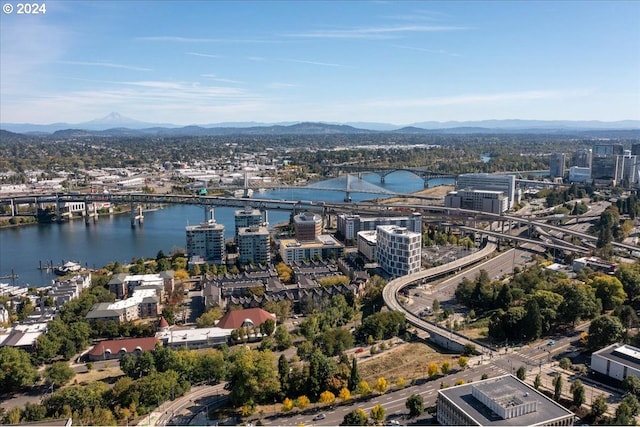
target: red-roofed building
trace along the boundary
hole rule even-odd
[[[219,321],[216,325],[216,327],[224,329],[236,329],[248,326],[250,327],[255,326],[257,327],[269,319],[276,321],[276,315],[268,312],[260,308],[248,308],[250,309],[236,310],[232,310],[226,313]]]
[[[143,351],[150,351],[155,349],[156,344],[161,343],[155,336],[153,337],[133,338],[101,341],[92,348],[87,355],[88,359],[92,361],[116,359],[120,359],[126,354],[132,354],[136,356],[140,355]]]

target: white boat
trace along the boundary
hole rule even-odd
[[[82,269],[82,265],[79,263],[71,261],[67,261],[64,265],[55,267],[54,269],[54,273],[58,275],[64,275],[79,271]]]

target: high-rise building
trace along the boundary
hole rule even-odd
[[[211,219],[210,221],[193,226],[186,226],[186,241],[187,253],[189,257],[200,257],[204,260],[218,264],[222,264],[225,258],[226,254],[224,234],[224,225],[218,224]]]
[[[396,277],[402,276],[414,273],[420,271],[421,261],[421,234],[410,231],[403,227],[399,227],[391,225],[384,225],[376,227],[376,256],[379,266],[390,275]]]
[[[640,144],[632,144],[631,149],[631,155],[633,155],[640,156]]]
[[[596,143],[593,148],[593,157],[613,156],[624,155],[624,148],[622,144],[602,143]]]
[[[494,174],[480,173],[478,174],[463,174],[458,176],[456,187],[457,190],[466,189],[495,191],[502,191],[508,199],[508,207],[512,209],[516,200],[515,175]]]
[[[618,156],[617,163],[618,165],[616,182],[626,182],[629,184],[634,184],[638,182],[638,170],[640,165],[638,160],[638,156],[631,154],[631,151],[625,149],[625,154],[622,156]]]
[[[591,176],[594,180],[609,181],[615,181],[619,175],[618,168],[618,156],[594,156],[592,160]]]
[[[307,241],[315,241],[317,236],[319,236],[322,232],[322,217],[310,212],[305,212],[294,216],[294,226],[296,238],[297,240],[302,242]]]
[[[238,233],[241,228],[244,228],[263,225],[263,221],[261,212],[257,209],[252,209],[249,207],[243,208],[245,209],[235,211],[235,234],[236,244],[238,241]]]
[[[581,148],[574,153],[573,164],[572,166],[575,166],[583,168],[591,168],[593,154],[592,153],[592,149],[585,148]]]
[[[565,153],[553,153],[550,157],[549,165],[550,167],[550,177],[553,178],[558,177],[563,178],[565,174],[566,157]]]
[[[270,249],[270,239],[267,227],[261,226],[252,226],[250,227],[244,227],[239,229],[237,243],[239,255],[238,259],[240,263],[267,263],[271,260]]]

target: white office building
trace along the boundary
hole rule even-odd
[[[224,261],[226,254],[224,234],[224,225],[218,224],[211,219],[210,221],[194,226],[186,226],[186,248],[189,257],[198,256],[207,261],[220,264]]]
[[[377,261],[380,267],[389,274],[396,277],[403,276],[420,271],[421,261],[421,234],[410,231],[403,227],[385,225],[376,227],[376,255]]]
[[[516,175],[491,174],[482,173],[478,174],[463,174],[458,176],[456,187],[457,190],[468,189],[490,191],[502,191],[508,200],[508,207],[509,209],[513,208],[514,204],[517,200],[517,196],[515,184]]]
[[[623,345],[619,343],[615,343],[593,353],[591,357],[591,369],[616,380],[623,381],[627,376],[632,375],[640,378],[640,349],[629,345]]]
[[[572,166],[569,170],[569,181],[573,183],[585,183],[591,181],[591,167],[584,167]]]

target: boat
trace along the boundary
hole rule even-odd
[[[71,261],[67,262],[61,266],[56,266],[54,269],[54,273],[57,275],[64,275],[80,271],[82,269],[82,265],[79,263]]]

